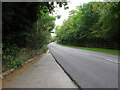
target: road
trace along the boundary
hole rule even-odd
[[[48,46],[48,47],[50,50],[50,51],[59,63],[72,78],[81,88],[118,88],[118,56],[116,55],[104,53],[92,51],[87,50],[77,49],[69,47],[61,46],[54,43],[50,43]]]

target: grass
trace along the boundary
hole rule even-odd
[[[64,46],[69,47],[80,49],[88,50],[95,51],[99,52],[108,53],[119,55],[120,55],[120,51],[118,50],[105,49],[99,48],[94,48],[82,47],[73,46],[69,45],[65,45],[60,43],[56,43],[56,44]]]

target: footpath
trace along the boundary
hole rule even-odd
[[[15,79],[10,82],[9,85],[8,85],[4,87],[3,85],[3,88],[77,88],[77,87],[66,74],[62,69],[57,63],[53,57],[50,53],[49,51],[44,55],[43,55],[41,59],[40,59],[30,66],[30,68],[26,71],[23,72],[25,73],[16,76]],[[3,84],[7,82],[6,81],[4,82],[3,80]]]

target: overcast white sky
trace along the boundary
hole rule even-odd
[[[59,14],[57,15],[61,15],[61,18],[56,20],[55,23],[57,25],[61,25],[64,19],[67,19],[69,15],[69,11],[74,10],[72,9],[76,9],[76,6],[79,6],[84,3],[87,3],[94,0],[69,0],[68,5],[69,9],[65,10],[64,11],[64,7],[60,8],[55,8],[55,11]]]
[[[92,1],[96,1],[94,0],[68,0],[68,5],[69,9],[65,10],[64,11],[64,7],[59,8],[61,7],[55,8],[55,13],[52,13],[55,15],[56,12],[57,14],[62,16],[61,17],[60,19],[56,19],[55,23],[56,27],[57,25],[61,25],[63,23],[64,19],[68,19],[69,15],[69,11],[73,10],[74,9],[75,10],[77,6],[79,6],[83,4],[83,3],[87,3]],[[53,36],[56,34],[52,33],[52,37]],[[55,31],[54,29],[53,31]]]

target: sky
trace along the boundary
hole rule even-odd
[[[87,3],[92,1],[96,1],[94,0],[66,0],[68,1],[68,5],[69,9],[65,10],[64,11],[64,7],[58,7],[54,9],[55,11],[53,14],[53,16],[55,16],[57,12],[57,15],[61,15],[61,18],[60,19],[56,19],[55,23],[56,27],[58,25],[62,25],[63,21],[68,19],[69,15],[69,11],[74,10],[77,8],[75,7],[82,5],[83,3]],[[53,33],[50,35],[55,36],[55,34]],[[55,29],[53,29],[53,32],[55,32]]]

